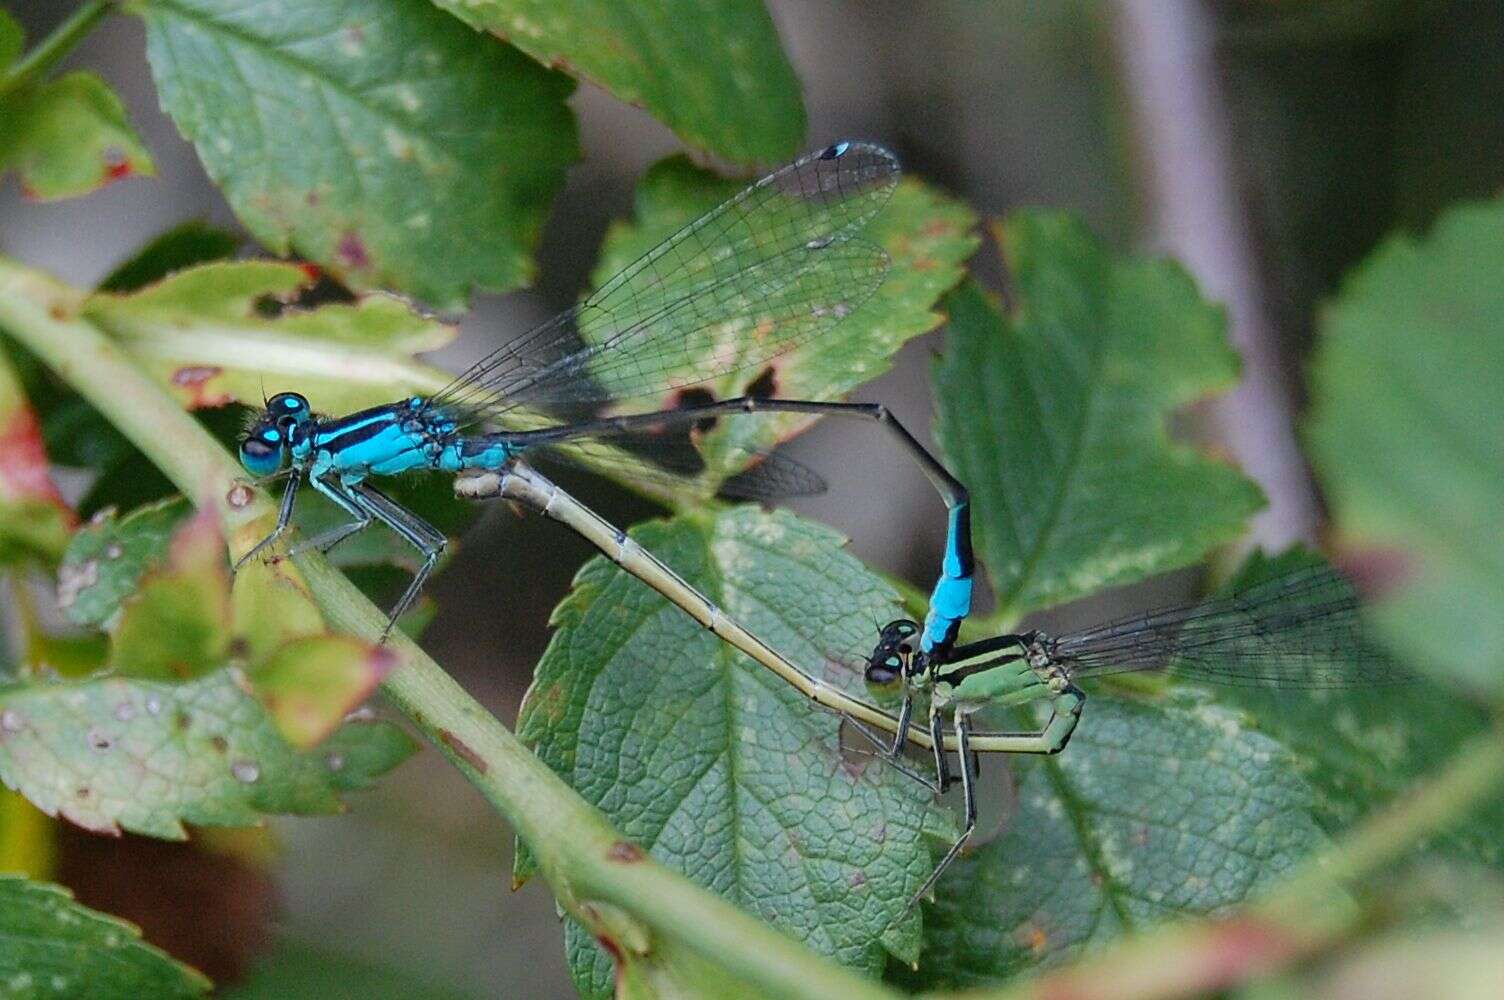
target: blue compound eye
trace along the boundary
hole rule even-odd
[[[243,440],[239,449],[239,455],[242,465],[252,474],[260,476],[276,472],[281,466],[285,457],[285,440],[281,432],[275,428],[264,428],[247,435]]]
[[[307,398],[297,393],[288,392],[275,395],[266,404],[265,418],[272,422],[286,434],[293,428],[311,419],[311,411]]]
[[[865,673],[865,679],[867,683],[881,687],[886,687],[894,684],[901,675],[903,666],[901,660],[894,655],[888,658],[870,663]]]
[[[309,415],[310,407],[307,398],[298,393],[286,392],[277,394],[267,401],[266,410],[267,415],[279,421],[289,418],[300,420]]]

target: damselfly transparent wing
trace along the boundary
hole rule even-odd
[[[507,424],[506,415],[519,407],[547,410],[566,420],[625,401],[666,395],[768,361],[832,329],[876,290],[886,273],[889,259],[882,249],[855,237],[890,197],[900,175],[896,159],[880,146],[850,141],[810,154],[772,173],[683,228],[617,274],[584,301],[482,359],[433,398],[465,419]]]
[[[1317,564],[1286,573],[1233,594],[1126,617],[1107,624],[1055,637],[1055,656],[1076,676],[1158,669],[1197,680],[1236,685],[1303,688],[1356,688],[1410,681],[1413,677],[1365,636],[1359,599],[1350,582],[1329,566]]]

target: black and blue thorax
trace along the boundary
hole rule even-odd
[[[515,456],[517,449],[502,435],[464,436],[451,413],[416,395],[402,402],[373,407],[338,418],[311,420],[292,429],[289,443],[293,461],[313,476],[336,475],[344,482],[356,482],[368,476],[388,476],[414,470],[461,471],[480,468],[497,469]]]

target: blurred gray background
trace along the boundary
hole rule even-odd
[[[810,147],[840,137],[872,137],[896,148],[908,170],[967,200],[986,217],[1029,202],[1070,208],[1120,248],[1174,251],[1228,308],[1251,382],[1229,406],[1197,408],[1182,429],[1233,453],[1262,481],[1274,501],[1256,536],[1269,545],[1319,533],[1320,508],[1290,433],[1314,311],[1345,269],[1396,226],[1419,228],[1451,201],[1496,193],[1504,167],[1504,3],[1260,2],[945,0],[771,0],[771,10],[806,91]],[[552,899],[540,884],[509,891],[511,834],[452,768],[426,750],[337,819],[278,822],[279,926],[288,937],[407,967],[478,996],[571,997]],[[157,105],[136,19],[108,20],[66,63],[98,70],[119,90],[158,166],[159,178],[130,180],[83,199],[46,205],[23,202],[12,180],[0,185],[0,251],[87,287],[156,233],[192,217],[234,227],[234,218]],[[546,618],[590,550],[558,526],[489,509],[430,592],[441,609],[424,644],[508,724],[547,637]],[[585,158],[572,172],[544,236],[537,289],[477,301],[459,342],[436,359],[455,368],[570,303],[582,289],[607,221],[628,211],[633,184],[648,165],[680,148],[670,133],[646,115],[584,84],[574,98]],[[940,506],[925,483],[860,426],[823,426],[806,435],[795,452],[830,480],[831,494],[793,506],[850,534],[855,554],[876,567],[925,581],[939,552]],[[887,402],[916,431],[929,428],[928,359],[942,344],[935,333],[909,344],[890,374],[860,389],[857,398]],[[581,498],[621,521],[653,515],[654,508],[606,484],[580,480]],[[34,40],[67,13],[55,2],[10,3]],[[1002,275],[990,248],[974,264],[995,288]]]

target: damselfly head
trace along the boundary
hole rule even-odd
[[[900,619],[889,623],[880,630],[878,642],[875,646],[864,675],[868,684],[880,688],[893,685],[910,673],[918,647],[919,624],[910,620]]]
[[[272,475],[280,470],[288,457],[288,436],[267,417],[263,417],[250,426],[240,440],[239,457],[243,467],[254,476],[260,477]]]
[[[311,409],[306,398],[297,393],[285,392],[276,394],[266,401],[266,409],[249,424],[240,441],[239,456],[243,467],[256,476],[266,476],[278,472],[287,460],[291,444],[300,431],[312,418]]]

